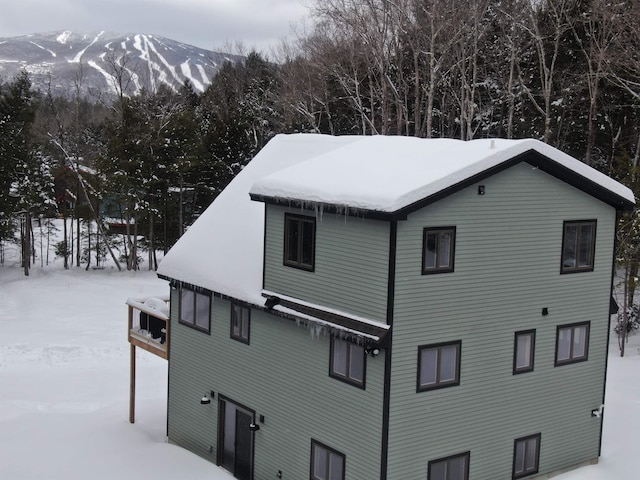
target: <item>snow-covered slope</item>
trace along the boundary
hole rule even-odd
[[[127,310],[124,302],[127,297],[164,294],[168,292],[168,284],[156,278],[154,272],[118,272],[109,266],[104,270],[62,269],[60,258],[50,267],[34,268],[30,277],[25,277],[18,266],[20,258],[11,252],[9,261],[0,267],[0,480],[84,480],[139,479],[169,480],[187,478],[191,480],[233,480],[232,475],[186,450],[166,442],[167,362],[147,352],[138,350],[136,424],[128,424],[129,348],[126,337]],[[637,452],[640,448],[640,384],[640,335],[631,336],[625,359],[619,357],[613,333],[609,360],[602,456],[599,463],[557,476],[553,480],[636,480],[638,476]]]
[[[9,38],[0,38],[0,77],[9,80],[23,69],[30,73],[35,88],[45,91],[51,86],[53,93],[58,95],[71,94],[77,84],[85,95],[94,96],[116,94],[118,69],[127,77],[128,94],[135,94],[143,88],[153,91],[162,84],[176,90],[188,79],[196,91],[203,91],[210,82],[217,69],[227,60],[234,62],[240,60],[240,56],[206,50],[158,36],[145,34],[124,34],[104,32],[82,33],[66,31],[45,33]],[[122,63],[123,54],[126,60]]]

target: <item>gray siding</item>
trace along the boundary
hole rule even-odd
[[[315,271],[311,272],[283,266],[284,236],[284,212],[315,216],[314,212],[267,205],[265,260],[265,289],[321,305],[364,316],[377,321],[386,322],[386,315],[389,242],[389,223],[326,213],[317,215],[316,232]]]
[[[255,479],[275,478],[279,469],[287,479],[303,479],[309,477],[311,438],[315,439],[345,454],[347,478],[367,480],[379,478],[379,459],[381,448],[381,423],[384,356],[366,359],[366,389],[361,389],[329,377],[329,358],[330,342],[328,336],[260,311],[251,310],[250,345],[230,339],[230,303],[226,300],[214,297],[211,336],[177,323],[177,302],[172,302],[171,351],[169,388],[169,439],[211,461],[216,462],[218,397],[222,395],[256,411],[256,419],[263,414],[266,421],[255,435]],[[212,389],[217,396],[209,406],[200,405],[199,398]],[[210,445],[214,453],[208,453]]]
[[[487,194],[479,196],[474,185],[410,215],[407,221],[398,222],[397,265],[393,344],[388,478],[394,480],[425,479],[428,461],[471,450],[470,479],[511,479],[513,439],[541,432],[540,473],[549,472],[598,457],[600,421],[589,414],[601,404],[604,375],[615,214],[614,209],[548,175],[523,163],[483,181]],[[460,386],[416,393],[418,345],[462,340],[461,381]],[[598,219],[594,272],[559,274],[563,220]],[[423,227],[457,226],[454,273],[421,275],[422,235]],[[556,325],[591,321],[588,361],[554,368]],[[514,331],[536,328],[534,372],[512,375]],[[544,306],[550,310],[547,316],[540,314]]]

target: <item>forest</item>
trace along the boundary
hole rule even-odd
[[[55,248],[67,267],[97,265],[109,253],[119,268],[139,269],[144,253],[148,269],[156,268],[155,252],[167,250],[245,164],[274,134],[298,132],[361,135],[402,135],[429,138],[534,138],[549,143],[639,192],[637,177],[640,141],[640,0],[321,0],[312,9],[313,24],[270,58],[250,51],[241,63],[224,63],[204,93],[197,93],[187,81],[178,91],[163,87],[148,88],[133,96],[129,87],[132,80],[126,53],[114,50],[110,68],[116,94],[107,100],[80,96],[79,77],[63,97],[33,89],[27,71],[12,79],[0,79],[0,262],[4,262],[3,248],[9,241],[20,244],[25,275],[39,258],[33,243],[35,224],[41,229],[50,217],[64,218],[64,241]],[[636,211],[620,216],[617,260],[627,267],[631,306],[638,268],[638,225]],[[67,224],[77,235],[67,235]]]

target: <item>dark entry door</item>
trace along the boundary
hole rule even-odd
[[[253,432],[250,427],[254,418],[254,413],[226,399],[219,399],[220,413],[220,429],[219,436],[220,442],[219,463],[240,480],[251,480],[253,467]]]

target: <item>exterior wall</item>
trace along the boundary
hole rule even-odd
[[[315,270],[311,272],[283,266],[284,238],[284,212],[316,217],[315,211],[302,211],[298,209],[266,205],[267,216],[266,223],[265,266],[264,289],[346,312],[355,314],[386,323],[389,242],[390,230],[388,222],[324,213],[317,215],[316,230]]]
[[[540,473],[547,473],[598,457],[600,421],[589,414],[601,404],[605,368],[615,209],[526,164],[519,164],[482,182],[487,192],[481,197],[474,185],[410,215],[407,221],[398,221],[398,231],[391,381],[388,480],[426,479],[428,461],[470,451],[470,479],[511,479],[515,439],[541,432]],[[418,346],[461,339],[461,385],[416,393]],[[597,219],[595,271],[560,275],[560,266],[563,220]],[[456,226],[455,272],[421,276],[422,235],[424,227]],[[554,367],[557,325],[591,321],[588,361]],[[515,331],[536,329],[534,372],[512,375]],[[547,307],[550,314],[542,316],[542,308]]]
[[[256,422],[262,414],[265,418],[260,430],[255,433],[255,479],[275,478],[279,470],[285,479],[309,478],[311,438],[346,454],[346,478],[367,480],[379,478],[381,442],[384,357],[380,356],[366,359],[366,390],[329,377],[330,337],[258,310],[251,310],[250,345],[230,339],[230,302],[217,297],[213,297],[211,335],[207,335],[178,323],[178,302],[175,294],[172,303],[168,430],[169,440],[215,463],[217,447],[218,400],[221,395],[256,411]],[[199,400],[203,394],[212,390],[216,393],[210,405],[201,405]]]

